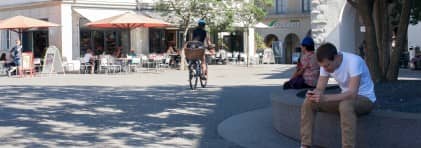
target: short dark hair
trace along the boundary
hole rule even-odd
[[[329,61],[333,61],[335,56],[339,54],[338,53],[336,47],[331,43],[326,43],[322,44],[319,48],[317,48],[316,54],[318,62],[322,62],[324,59],[328,59]]]

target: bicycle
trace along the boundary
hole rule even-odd
[[[201,88],[205,88],[207,84],[207,78],[204,78],[203,76],[201,58],[203,58],[206,49],[201,42],[195,41],[188,41],[186,46],[185,51],[186,58],[188,62],[189,76],[189,80],[190,88],[194,91],[197,87],[198,80],[200,80]],[[206,64],[206,69],[207,67],[207,62]]]

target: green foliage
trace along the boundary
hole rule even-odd
[[[272,0],[254,0],[254,5],[255,3],[256,7],[264,8],[262,9],[271,8],[273,6],[273,2],[275,1]]]
[[[262,36],[257,33],[255,33],[255,44],[257,51],[262,50],[266,48],[267,48],[266,43],[265,45],[264,40]]]
[[[390,14],[391,20],[392,25],[396,25],[399,24],[400,11],[402,8],[402,2],[399,0],[390,0],[388,3],[389,10]],[[419,21],[421,21],[421,1],[419,0],[411,0],[410,20],[410,24],[414,25],[418,24]]]
[[[212,13],[208,13],[206,18],[205,18],[208,23],[207,27],[208,26],[212,32],[217,32],[221,30],[229,30],[231,29],[231,25],[234,20],[234,11],[229,9],[227,5],[221,2],[215,2],[215,8]]]
[[[267,9],[265,8],[271,7],[273,3],[271,0],[254,0],[254,3],[243,3],[241,8],[239,9],[241,10],[236,11],[237,17],[238,15],[239,22],[243,23],[246,26],[250,26],[251,24],[255,24],[255,23],[264,19],[267,13],[266,11]]]
[[[201,19],[205,19],[207,23],[207,26],[211,28],[212,30],[225,28],[230,25],[233,19],[233,12],[229,11],[226,11],[227,7],[221,0],[160,0],[155,8],[161,12],[163,16],[170,16],[177,19],[173,20],[166,20],[175,24],[180,24],[180,28],[190,28],[196,25],[197,20]]]
[[[419,0],[412,0],[412,6],[410,18],[410,23],[414,25],[418,23],[420,20],[421,22],[421,1]]]
[[[254,0],[253,2],[249,3],[243,1],[231,0],[160,0],[157,4],[155,8],[161,12],[163,16],[170,16],[178,19],[166,20],[175,24],[180,24],[180,28],[189,28],[189,26],[195,26],[195,22],[200,19],[205,19],[208,25],[207,25],[212,31],[223,30],[233,30],[231,26],[233,22],[240,22],[245,25],[250,25],[255,23],[264,19],[266,15],[266,8],[273,6],[273,0]]]

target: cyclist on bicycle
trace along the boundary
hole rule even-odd
[[[193,32],[193,40],[195,41],[199,41],[205,45],[206,47],[206,45],[210,47],[211,45],[210,39],[207,36],[207,30],[206,32],[205,27],[206,23],[205,20],[202,19],[198,21],[198,26]],[[201,59],[201,66],[203,73],[204,71],[204,76],[202,76],[202,78],[207,79],[207,72],[208,74],[206,63],[206,55],[205,53]]]

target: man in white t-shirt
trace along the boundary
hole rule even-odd
[[[375,102],[376,98],[374,91],[374,85],[367,66],[364,60],[360,56],[345,52],[338,52],[335,46],[330,43],[323,44],[317,49],[316,54],[320,67],[320,77],[319,77],[316,89],[308,91],[304,102],[301,109],[301,147],[304,148],[312,146],[312,135],[315,113],[320,111],[327,112],[335,112],[339,113],[340,119],[342,139],[342,148],[355,148],[357,115],[368,114],[373,108],[373,103]],[[342,92],[338,94],[324,94],[324,91],[328,82],[329,77],[333,77],[338,82]]]
[[[87,49],[87,52],[84,54],[83,61],[86,67],[89,68],[87,67],[91,68],[90,71],[90,73],[94,73],[94,66],[95,64],[93,60],[94,60],[94,58],[93,53],[91,49]]]

